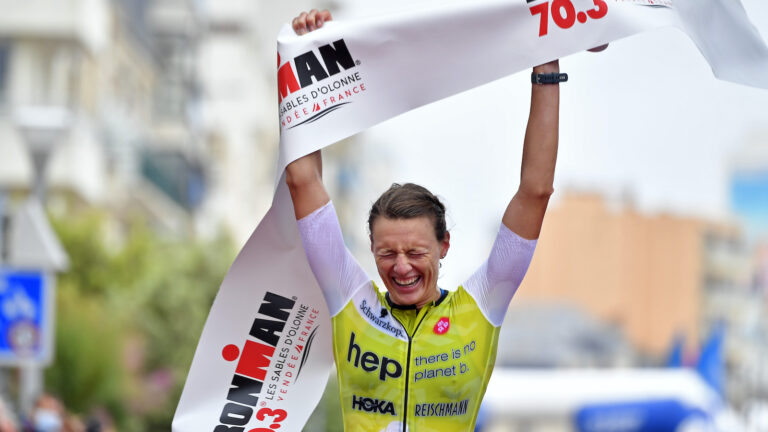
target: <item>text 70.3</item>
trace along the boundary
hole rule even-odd
[[[563,29],[568,29],[572,27],[576,21],[583,24],[589,19],[597,20],[605,17],[608,12],[608,4],[603,0],[592,0],[595,6],[595,8],[584,11],[577,11],[571,0],[553,0],[551,3],[551,15],[552,19],[557,26]],[[547,36],[550,12],[550,1],[544,2],[530,7],[531,15],[540,15],[539,37]],[[537,0],[526,0],[530,3]]]

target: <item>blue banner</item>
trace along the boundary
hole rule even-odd
[[[658,400],[647,400],[594,404],[582,407],[576,414],[574,421],[579,432],[676,432],[681,424],[692,417],[697,417],[700,421],[708,422],[707,414],[698,409],[686,405],[676,400],[668,399],[660,399]]]

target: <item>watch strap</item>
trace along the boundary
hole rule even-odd
[[[534,84],[557,84],[561,82],[568,82],[568,75],[565,73],[551,73],[541,74],[531,73],[531,82]]]

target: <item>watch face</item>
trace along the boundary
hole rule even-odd
[[[21,321],[12,325],[8,330],[8,340],[14,352],[21,356],[33,356],[39,348],[39,339],[40,335],[38,330],[34,323],[29,321]]]

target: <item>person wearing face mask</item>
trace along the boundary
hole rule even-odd
[[[411,183],[394,184],[377,199],[370,210],[368,222],[372,253],[386,292],[381,292],[345,247],[335,210],[322,181],[322,162],[319,150],[295,161],[286,167],[286,177],[308,262],[322,291],[332,317],[334,351],[345,431],[473,431],[478,412],[494,364],[500,327],[508,306],[531,261],[553,185],[558,140],[560,63],[556,60],[533,68],[530,116],[524,142],[520,185],[505,211],[489,257],[468,280],[453,292],[437,287],[440,262],[450,249],[450,234],[446,228],[444,204],[426,188]],[[292,27],[300,35],[314,30],[332,19],[330,12],[314,10],[294,18]]]
[[[30,417],[30,428],[32,432],[63,432],[63,423],[64,411],[60,401],[51,395],[47,394],[42,394],[37,400],[34,408]]]

